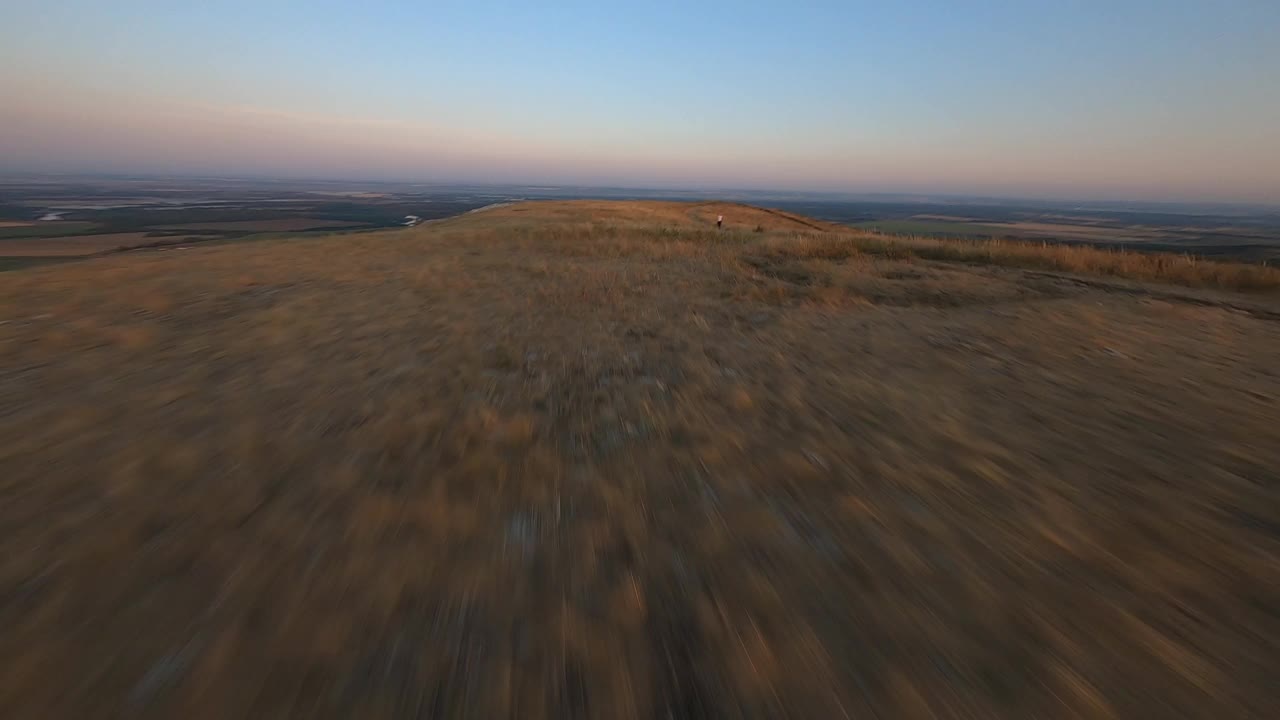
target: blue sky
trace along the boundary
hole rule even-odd
[[[391,2],[4,0],[0,15],[0,160],[20,170],[101,170],[472,181],[567,182],[704,187],[722,186],[843,191],[940,192],[1082,197],[1280,201],[1280,3],[1273,0],[1028,0],[776,3],[699,0],[620,3]]]

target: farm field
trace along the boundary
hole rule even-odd
[[[283,232],[354,227],[361,226],[363,223],[337,220],[329,220],[309,218],[289,218],[285,219],[194,223],[158,226],[161,230],[199,231],[209,230],[214,231]]]
[[[157,244],[178,244],[199,242],[217,237],[208,235],[160,234],[151,232],[136,232],[93,235],[64,236],[55,238],[44,238],[0,239],[0,257],[26,257],[57,256],[76,257],[136,248]]]
[[[0,225],[0,240],[21,238],[66,236],[86,233],[96,228],[96,224],[88,222],[76,222],[55,221],[39,223],[13,223],[6,225]]]
[[[898,235],[922,235],[960,237],[998,237],[1008,234],[1004,226],[986,225],[980,223],[951,220],[921,219],[905,219],[901,220],[868,221],[857,223],[853,227]]]

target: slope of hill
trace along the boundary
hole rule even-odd
[[[0,705],[15,717],[933,717],[1267,717],[1280,703],[1273,670],[1280,661],[1280,410],[1278,270],[1035,246],[961,244],[854,233],[795,215],[730,204],[551,202],[507,206],[398,231],[131,253],[7,274],[0,281]]]

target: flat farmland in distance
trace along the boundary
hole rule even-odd
[[[208,239],[212,236],[173,236],[155,235],[148,232],[134,232],[64,237],[29,238],[13,239],[0,239],[0,257],[66,257],[90,255],[120,249],[134,248],[160,242],[168,244],[187,240],[196,241]]]
[[[970,223],[979,221],[975,218],[964,216],[937,214],[917,214],[911,219],[919,220],[953,222]]]
[[[854,227],[892,234],[913,235],[940,235],[970,237],[997,237],[1009,232],[999,226],[989,225],[972,222],[906,219],[907,220],[897,220],[872,221],[856,223]]]
[[[288,232],[303,231],[324,228],[335,228],[356,227],[366,225],[366,223],[318,218],[283,218],[281,219],[191,223],[157,226],[158,229],[169,230],[199,230],[222,231],[267,232]]]
[[[1006,235],[1020,237],[1054,239],[1054,238],[1092,240],[1114,242],[1168,239],[1171,235],[1146,228],[1130,227],[1110,227],[1087,224],[1076,224],[1029,222],[1013,222],[1005,224],[993,224],[989,226],[998,231],[1007,228]]]
[[[0,239],[24,237],[49,237],[67,235],[72,235],[93,229],[96,225],[95,223],[74,221],[50,221],[37,223],[0,223]]]

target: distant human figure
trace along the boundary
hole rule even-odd
[[[723,219],[723,215],[718,215],[717,220],[717,229],[721,229],[722,227]]]

